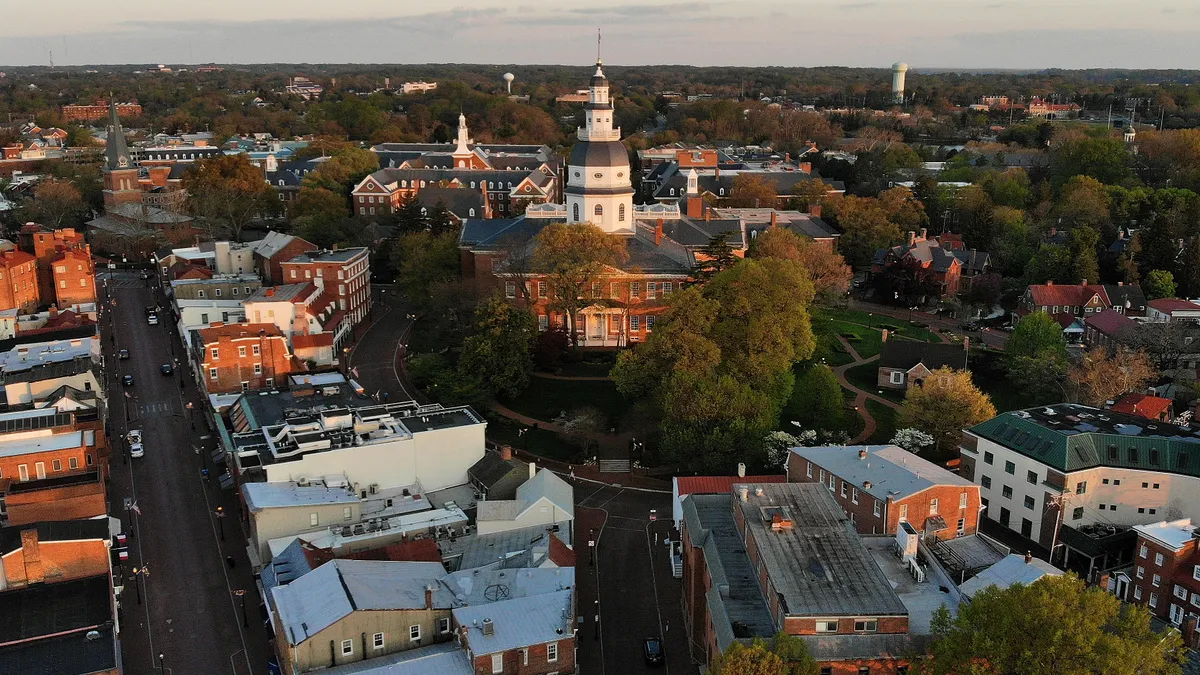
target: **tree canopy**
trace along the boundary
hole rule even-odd
[[[996,410],[989,396],[981,392],[973,383],[969,371],[958,371],[948,367],[943,367],[933,371],[921,383],[910,385],[900,411],[898,423],[899,427],[913,427],[933,436],[936,449],[944,454],[954,448],[961,436],[961,430],[992,418],[996,416]]]
[[[1150,613],[1143,605],[1124,605],[1120,599],[1099,587],[1089,586],[1072,574],[1044,577],[1030,585],[1016,584],[1003,590],[992,586],[974,595],[969,603],[960,604],[955,618],[943,607],[934,615],[931,657],[924,665],[930,675],[990,675],[998,672],[1013,675],[1089,675],[1097,673],[1108,675],[1177,675],[1185,655],[1178,632],[1170,629],[1160,634],[1152,628]]]
[[[182,183],[187,192],[188,205],[194,214],[211,223],[225,228],[227,233],[237,238],[245,227],[257,218],[277,213],[279,204],[274,189],[267,185],[260,169],[252,164],[246,155],[227,155],[221,154],[211,158],[198,160],[185,172]]]
[[[539,232],[536,238],[531,262],[533,271],[543,274],[548,287],[551,308],[566,316],[569,333],[577,341],[574,322],[577,311],[591,303],[591,285],[606,268],[620,265],[628,258],[624,240],[619,236],[607,233],[591,223],[570,224],[552,223]]]
[[[828,302],[844,296],[849,288],[853,273],[843,257],[830,248],[802,237],[784,227],[770,227],[753,240],[748,256],[756,258],[776,258],[793,260],[801,264],[808,273],[817,301]]]

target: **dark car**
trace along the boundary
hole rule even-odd
[[[122,377],[122,382],[124,386],[132,386],[134,383],[134,379],[131,374],[127,374]]]
[[[979,323],[972,321],[961,325],[962,330],[970,332],[975,332],[979,331],[981,327]]]
[[[657,637],[649,637],[644,640],[644,658],[647,664],[654,666],[663,664],[665,659],[661,639]]]
[[[126,360],[130,358],[130,354],[129,350],[125,349],[120,349],[118,353],[118,358],[121,360]]]
[[[160,366],[160,372],[164,375],[172,375],[174,368],[171,363],[165,363]]]

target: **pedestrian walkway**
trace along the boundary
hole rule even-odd
[[[862,418],[864,425],[862,430],[850,443],[855,444],[863,443],[873,435],[877,428],[877,423],[866,406],[867,399],[871,399],[895,410],[899,410],[901,406],[892,401],[865,391],[850,383],[844,374],[848,369],[875,362],[879,359],[879,354],[864,359],[844,336],[838,335],[837,338],[845,350],[855,360],[850,363],[835,367],[833,371],[840,385],[844,388],[856,394],[853,405],[858,415]]]

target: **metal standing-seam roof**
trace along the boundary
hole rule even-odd
[[[453,609],[454,620],[461,626],[466,628],[465,635],[470,651],[477,656],[504,652],[509,650],[571,638],[574,619],[572,604],[573,590],[565,590],[547,594],[524,597],[481,605]],[[491,620],[492,631],[490,635],[484,633],[484,620]]]
[[[1190,426],[1182,426],[1076,404],[1056,405],[1004,413],[968,429],[971,434],[989,440],[1063,472],[1072,472],[1099,466],[1166,472],[1200,477],[1200,429]]]
[[[804,447],[793,448],[791,452],[817,465],[880,501],[886,501],[890,497],[899,500],[938,485],[949,485],[975,488],[974,484],[968,480],[894,445],[850,446]],[[866,452],[866,458],[860,457],[860,452]]]

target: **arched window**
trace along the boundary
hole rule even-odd
[[[624,203],[619,205],[618,214],[618,222],[624,222],[626,217],[626,208]]]
[[[724,188],[723,187],[719,189],[720,196],[724,196],[725,192]]]
[[[575,203],[573,206],[573,219],[572,217],[573,222],[578,222],[580,219],[580,212],[579,203]]]
[[[603,216],[603,208],[601,204],[596,204],[594,208],[594,215],[599,218]]]
[[[426,216],[427,215],[427,211],[426,207],[422,207],[421,210],[421,214],[422,216]]]
[[[407,185],[407,180],[402,180],[401,183],[401,187],[405,188],[409,187]]]
[[[458,167],[465,167],[465,161],[463,160],[458,160]]]

